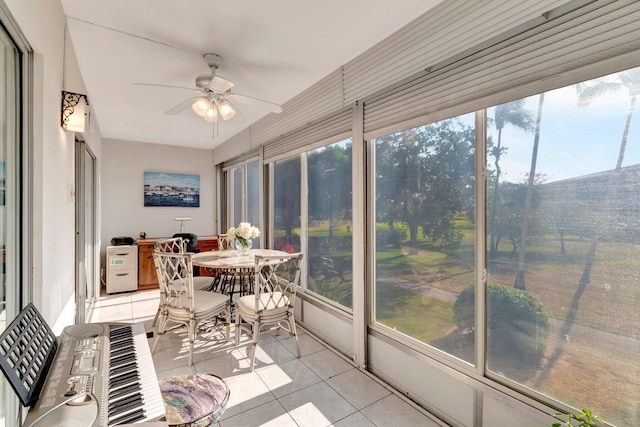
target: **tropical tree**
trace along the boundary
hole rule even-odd
[[[629,99],[629,102],[616,166],[616,170],[620,169],[624,158],[629,130],[637,98],[640,93],[640,68],[629,69],[613,75],[613,79],[605,78],[596,80],[591,83],[581,83],[576,85],[579,98],[578,105],[583,107],[590,104],[594,98],[604,95],[609,92],[626,91]]]
[[[501,185],[501,189],[503,201],[499,207],[496,218],[497,240],[506,239],[511,243],[512,249],[510,256],[514,255],[518,252],[522,245],[522,223],[525,215],[524,208],[528,190],[528,185],[527,181],[516,183],[506,182]],[[537,174],[531,198],[526,239],[529,240],[535,239],[548,233],[549,227],[549,221],[544,211],[548,207],[543,205],[544,195],[541,191],[540,185],[543,181],[543,177]]]
[[[524,99],[518,100],[496,106],[495,111],[494,123],[498,132],[497,144],[491,148],[490,153],[494,158],[495,171],[490,227],[490,233],[489,258],[494,259],[497,248],[496,214],[499,197],[499,184],[501,172],[500,163],[501,156],[506,152],[506,147],[502,147],[502,132],[506,124],[510,124],[527,132],[533,131],[532,120],[530,112],[524,109]]]
[[[300,226],[300,205],[301,194],[300,190],[301,172],[301,160],[299,156],[293,158],[276,162],[275,169],[274,196],[275,226],[276,230],[285,230],[285,241],[299,249],[299,236],[294,238],[293,233],[293,229]]]
[[[328,219],[329,227],[329,239],[333,237],[335,219],[339,219],[342,213],[351,209],[352,192],[351,187],[351,143],[347,144],[336,144],[312,151],[308,154],[308,192],[309,216],[313,218]]]
[[[525,290],[525,262],[527,235],[527,231],[529,224],[529,219],[531,215],[531,205],[535,175],[536,171],[538,147],[539,146],[540,128],[544,99],[544,92],[539,95],[538,111],[535,128],[535,132],[531,163],[527,186],[523,218],[522,218],[520,246],[518,265],[518,270],[515,281],[514,287],[520,289]]]
[[[452,119],[402,132],[395,133],[377,141],[376,148],[376,210],[379,215],[377,220],[387,222],[391,231],[395,221],[402,221],[409,230],[411,252],[415,252],[417,248],[419,229],[426,236],[447,246],[454,245],[461,237],[455,230],[454,216],[456,212],[470,210],[469,200],[473,200],[473,149],[474,133],[472,128],[463,125],[457,120]]]

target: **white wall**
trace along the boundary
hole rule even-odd
[[[101,211],[102,225],[101,229],[102,253],[114,236],[128,236],[138,239],[140,232],[145,232],[148,237],[169,237],[178,231],[180,225],[173,218],[180,217],[192,217],[191,221],[184,223],[184,231],[203,236],[216,234],[214,208],[214,179],[213,154],[212,150],[179,147],[109,139],[104,139],[102,144],[101,189]],[[200,175],[200,208],[174,207],[143,207],[143,175],[144,171],[180,173]]]
[[[33,134],[33,184],[32,199],[33,237],[30,247],[32,254],[33,301],[50,325],[72,323],[73,314],[63,311],[74,298],[74,277],[75,273],[74,252],[75,243],[74,180],[74,133],[63,131],[60,125],[61,93],[63,89],[63,67],[65,39],[65,19],[61,4],[57,1],[38,1],[6,0],[5,2],[33,50],[35,67],[33,84],[34,96],[32,108],[34,125]],[[70,61],[67,67],[72,73],[67,82],[83,89],[77,63]]]

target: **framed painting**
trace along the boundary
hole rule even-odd
[[[144,172],[144,207],[160,206],[183,207],[199,207],[200,175],[154,172]]]

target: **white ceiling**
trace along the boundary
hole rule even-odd
[[[208,52],[220,54],[225,59],[217,73],[235,83],[234,92],[282,104],[427,11],[442,0],[333,0],[313,1],[291,0],[226,1],[214,0],[62,0],[69,30],[91,106],[98,121],[102,137],[135,141],[211,149],[271,112],[268,107],[259,103],[239,104],[241,114],[221,123],[214,139],[212,124],[204,121],[189,108],[177,115],[166,115],[165,111],[198,94],[190,90],[137,85],[133,83],[147,83],[194,88],[196,75],[209,73],[209,68],[201,55]]]

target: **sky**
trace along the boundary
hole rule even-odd
[[[199,188],[200,176],[198,175],[179,174],[169,173],[144,172],[144,184],[153,186],[164,185],[169,185],[194,188]]]
[[[614,169],[616,165],[630,98],[626,91],[612,93],[596,98],[586,107],[577,107],[578,97],[574,85],[545,93],[541,123],[536,174],[545,174],[544,183]],[[534,133],[527,133],[507,123],[502,132],[502,145],[508,147],[507,153],[502,156],[500,161],[503,181],[521,182],[530,170]],[[640,102],[636,102],[635,110],[631,123],[622,167],[640,164]],[[525,99],[525,108],[529,110],[535,123],[538,108],[539,94]],[[497,131],[494,126],[489,126],[488,133],[497,143]],[[494,170],[494,157],[488,156],[489,167]],[[487,114],[488,118],[494,118],[495,108],[490,108]]]

